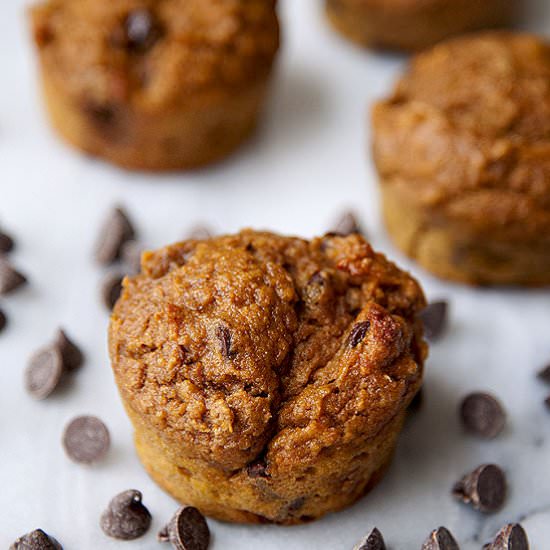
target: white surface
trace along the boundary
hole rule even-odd
[[[348,549],[374,525],[380,527],[391,549],[417,549],[432,528],[446,524],[466,550],[477,548],[503,524],[530,513],[525,523],[535,550],[550,549],[550,416],[542,404],[546,391],[534,378],[535,370],[550,360],[550,296],[548,292],[473,290],[437,282],[404,259],[387,241],[379,221],[374,173],[365,159],[367,104],[385,93],[402,62],[398,57],[360,52],[333,35],[324,23],[316,0],[286,0],[282,5],[285,45],[265,123],[255,140],[225,164],[194,174],[157,177],[125,173],[68,149],[52,135],[44,119],[35,82],[34,60],[26,32],[22,0],[0,1],[0,63],[2,82],[0,89],[0,222],[17,236],[19,246],[12,260],[32,278],[29,288],[0,302],[11,322],[0,338],[0,548],[6,548],[19,535],[39,526],[59,538],[66,549],[157,548],[155,533],[176,508],[175,502],[152,483],[140,467],[133,451],[130,426],[121,408],[108,363],[105,342],[107,317],[96,296],[101,271],[92,264],[90,250],[100,219],[115,200],[123,202],[138,223],[143,240],[153,248],[178,239],[194,222],[206,222],[225,233],[248,225],[309,236],[324,232],[341,209],[352,204],[361,214],[375,245],[418,274],[430,297],[448,296],[452,301],[452,327],[447,337],[433,348],[427,368],[427,396],[424,408],[407,426],[393,466],[382,484],[353,508],[309,525],[294,528],[230,526],[211,521],[215,549]],[[49,340],[61,323],[86,350],[87,362],[68,387],[45,402],[33,402],[22,389],[22,373],[29,353]],[[507,469],[511,491],[505,510],[493,516],[481,516],[454,502],[448,493],[453,482],[463,473],[485,461],[495,461]],[[79,413],[96,413],[109,424],[114,444],[106,462],[90,469],[70,463],[63,452],[59,440],[66,420]],[[99,514],[112,495],[126,488],[139,488],[154,517],[153,529],[141,540],[125,543],[108,540],[97,527]],[[511,415],[506,433],[493,442],[481,442],[461,434],[455,409],[465,391],[488,388],[501,397]],[[550,22],[550,6],[543,0],[532,16],[533,28],[544,29]]]

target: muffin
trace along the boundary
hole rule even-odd
[[[373,109],[374,157],[381,181],[384,215],[389,232],[402,250],[436,275],[451,280],[478,285],[515,285],[540,286],[550,284],[550,46],[532,35],[493,32],[454,39],[416,57],[390,98],[377,104]]]
[[[272,66],[279,45],[279,29],[274,0],[46,0],[31,10],[32,27],[40,61],[44,95],[52,124],[66,140],[78,148],[127,168],[159,171],[191,168],[217,161],[235,150],[253,130],[265,98]]]
[[[420,387],[426,349],[417,315],[426,303],[417,282],[373,250],[361,235],[328,236],[310,241],[247,230],[236,235],[183,242],[142,256],[142,273],[125,280],[123,291],[112,315],[109,340],[112,366],[124,405],[135,428],[136,448],[143,464],[155,481],[180,501],[218,519],[237,522],[294,524],[314,519],[353,503],[379,481],[390,461],[408,406]]]
[[[425,48],[453,35],[473,30],[500,26],[512,21],[517,0],[326,0],[326,15],[334,27],[347,38],[361,45],[392,49],[411,50]]]

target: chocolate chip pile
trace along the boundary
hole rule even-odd
[[[119,296],[124,275],[139,273],[143,245],[137,240],[135,227],[126,211],[118,205],[108,213],[98,235],[94,255],[96,263],[107,270],[104,274],[101,289],[101,300],[110,312]],[[61,386],[69,383],[85,362],[84,354],[65,329],[60,328],[49,342],[31,355],[24,374],[24,384],[29,396],[37,400],[46,400]],[[482,514],[493,514],[505,506],[509,489],[505,470],[497,464],[488,463],[476,466],[462,475],[450,490],[451,496],[464,505]],[[143,537],[150,530],[152,515],[143,503],[143,494],[131,488],[113,497],[99,518],[100,529],[110,538],[127,541]],[[66,454],[75,463],[88,465],[100,462],[108,454],[111,442],[109,430],[102,420],[92,415],[81,415],[68,422],[62,436],[62,444]],[[464,396],[457,412],[464,432],[479,439],[490,440],[499,436],[506,428],[507,414],[498,397],[482,391]],[[158,534],[158,542],[168,542],[177,550],[206,550],[210,543],[210,532],[206,520],[199,510],[190,506],[182,506]],[[6,256],[15,247],[13,238],[0,231],[0,295],[9,294],[26,283],[28,279],[13,267]],[[430,303],[422,315],[426,336],[432,343],[443,338],[449,325],[449,303],[443,299]],[[511,523],[502,527],[482,549],[487,550],[527,550],[529,546],[527,535],[519,523]],[[10,550],[61,550],[62,546],[55,538],[39,528],[20,537],[11,545]],[[421,546],[422,550],[458,550],[459,546],[453,534],[443,526],[433,530]],[[364,233],[355,215],[347,211],[340,219],[332,232],[341,235]],[[386,543],[381,532],[375,527],[352,550],[386,550]],[[232,352],[231,334],[222,325],[217,332],[223,356],[229,357]],[[362,340],[369,328],[368,322],[356,324],[349,337],[349,345],[354,347]],[[128,40],[136,40],[149,23],[138,18],[134,21],[128,22]],[[261,458],[249,466],[249,476],[260,477],[266,473]],[[187,234],[193,238],[208,238],[212,232],[203,226],[198,226]],[[541,383],[550,385],[550,364],[537,373]],[[419,409],[423,401],[420,392],[411,406],[411,410]],[[0,309],[0,332],[6,325],[6,315]],[[545,401],[550,408],[550,396]]]

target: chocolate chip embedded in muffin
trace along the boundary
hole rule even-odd
[[[325,0],[327,16],[334,27],[348,39],[363,46],[404,50],[418,50],[432,45],[450,36],[474,30],[502,26],[511,22],[519,4],[516,0],[455,0],[451,3],[447,0],[376,0],[367,1],[347,0]]]
[[[418,283],[374,251],[361,235],[327,236],[310,241],[248,230],[238,234],[202,240],[189,240],[142,256],[142,273],[125,279],[121,295],[113,311],[109,334],[110,355],[118,387],[135,429],[137,452],[153,479],[183,503],[199,508],[205,514],[230,521],[251,522],[300,523],[349,505],[369,490],[382,476],[389,463],[410,402],[420,387],[426,350],[418,314],[426,304]]]
[[[264,105],[274,61],[279,45],[279,28],[275,0],[219,0],[214,3],[201,0],[177,0],[166,2],[91,0],[39,0],[30,15],[40,64],[44,96],[52,123],[64,139],[81,150],[127,168],[143,170],[177,170],[197,167],[220,160],[234,151],[251,135]]]
[[[546,92],[550,74],[550,45],[541,38],[526,34],[502,32],[471,35],[445,42],[415,57],[391,96],[373,107],[373,152],[381,183],[385,221],[390,234],[401,249],[435,275],[448,279],[476,285],[549,285],[550,280],[550,146],[548,139],[550,124],[550,95]]]

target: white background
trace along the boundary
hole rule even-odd
[[[451,330],[444,340],[433,348],[427,368],[427,398],[423,410],[407,425],[393,466],[386,478],[369,496],[350,509],[309,525],[294,528],[233,526],[210,521],[215,549],[347,549],[376,524],[392,549],[417,549],[431,529],[443,523],[453,531],[463,548],[476,549],[504,523],[529,515],[524,522],[536,550],[550,549],[550,415],[542,405],[546,390],[534,378],[535,371],[550,360],[550,297],[549,292],[478,290],[449,285],[434,279],[403,258],[389,243],[380,224],[374,173],[367,155],[367,110],[372,101],[387,92],[404,58],[361,52],[335,36],[324,23],[319,1],[287,0],[281,6],[285,42],[266,115],[259,134],[228,162],[197,173],[160,176],[127,173],[69,150],[53,136],[44,118],[36,83],[34,58],[26,27],[23,0],[1,0],[0,13],[0,222],[17,237],[18,247],[12,259],[31,279],[30,287],[0,302],[10,319],[9,327],[0,337],[0,548],[6,548],[19,535],[39,526],[57,537],[67,549],[156,548],[155,534],[177,505],[148,479],[134,455],[129,424],[121,408],[107,358],[105,339],[108,318],[96,295],[102,271],[93,265],[90,254],[99,221],[115,201],[123,202],[137,222],[143,241],[153,248],[181,238],[195,222],[207,222],[218,231],[229,232],[247,226],[309,236],[326,231],[341,210],[352,205],[359,213],[375,245],[410,269],[422,280],[430,298],[447,297],[452,301]],[[86,350],[87,363],[66,387],[44,402],[33,402],[22,389],[22,374],[29,355],[51,338],[58,325],[63,325]],[[448,490],[459,476],[484,461],[496,461],[507,470],[512,491],[505,509],[495,516],[482,516],[453,501]],[[113,494],[128,488],[140,489],[154,517],[153,529],[141,540],[123,543],[107,539],[98,528],[98,516]],[[74,414],[94,413],[106,420],[114,443],[106,461],[92,468],[75,465],[66,458],[59,442],[64,425]],[[505,433],[494,442],[482,442],[462,435],[455,410],[465,391],[490,388],[505,402],[510,420]],[[550,5],[540,0],[530,13],[530,27],[542,31],[550,24]]]

